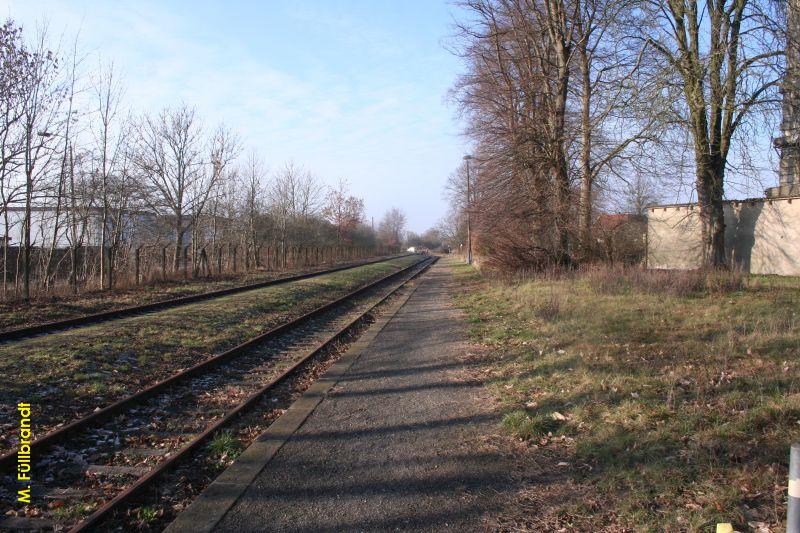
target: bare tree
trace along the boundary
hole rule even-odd
[[[468,123],[467,133],[475,142],[475,157],[482,162],[475,175],[479,182],[476,192],[481,195],[477,202],[471,202],[470,212],[476,214],[477,207],[476,244],[484,243],[501,263],[509,265],[533,260],[540,263],[571,262],[571,230],[573,214],[569,157],[568,99],[571,76],[570,61],[574,44],[576,9],[559,0],[538,3],[526,0],[469,0],[462,3],[472,15],[467,22],[459,26],[460,40],[456,50],[467,62],[468,70],[456,83],[453,94]],[[498,230],[506,236],[497,240]]]
[[[442,241],[443,246],[458,250],[460,245],[464,243],[466,239],[466,235],[465,226],[463,218],[463,213],[459,210],[451,207],[446,216],[441,219],[437,224],[436,228]]]
[[[362,222],[364,215],[364,200],[349,194],[349,186],[345,180],[340,180],[337,188],[329,188],[326,205],[323,211],[323,216],[335,227],[336,231],[337,243],[340,244],[349,240],[349,233],[353,230]]]
[[[768,0],[727,0],[709,1],[702,5],[692,0],[652,0],[649,5],[651,14],[656,24],[649,28],[648,42],[656,48],[666,62],[665,77],[669,71],[675,75],[666,78],[681,86],[685,106],[675,119],[691,132],[695,158],[695,185],[702,224],[705,264],[717,267],[725,265],[725,227],[723,209],[725,178],[731,148],[736,139],[737,130],[758,114],[777,109],[782,51],[777,12],[779,4]]]
[[[163,109],[157,116],[144,116],[136,128],[138,148],[134,161],[143,177],[145,200],[151,209],[163,216],[172,217],[174,236],[173,271],[178,271],[184,237],[189,228],[187,222],[188,214],[195,199],[190,196],[194,183],[205,178],[205,174],[199,170],[202,163],[202,131],[195,115],[195,110],[184,105],[180,107]]]
[[[21,31],[12,21],[8,20],[0,28],[0,85],[0,210],[2,208],[4,233],[3,238],[3,298],[7,297],[8,269],[11,222],[9,208],[14,204],[24,188],[24,184],[15,179],[22,163],[21,158],[24,146],[24,137],[21,125],[23,114],[24,83],[27,75],[26,71],[29,58],[22,42]]]
[[[406,216],[400,209],[393,207],[386,212],[380,222],[378,231],[379,239],[388,246],[393,247],[399,247],[403,241],[403,231],[406,225]]]
[[[43,206],[52,206],[54,201],[54,207],[50,208],[53,212],[50,244],[42,259],[42,281],[46,293],[50,290],[54,275],[53,268],[56,257],[56,250],[64,233],[66,222],[62,217],[63,211],[68,210],[67,202],[68,174],[74,171],[73,162],[73,154],[76,141],[80,134],[78,130],[80,115],[77,100],[80,90],[79,68],[84,58],[79,56],[77,36],[72,44],[72,50],[63,80],[64,102],[66,106],[63,117],[55,126],[59,132],[40,132],[39,135],[47,137],[56,136],[61,146],[61,151],[59,165],[51,193],[43,202]]]
[[[40,30],[33,49],[27,55],[22,102],[22,113],[24,173],[24,202],[22,266],[23,270],[23,297],[26,301],[30,299],[31,266],[31,229],[33,204],[39,185],[44,177],[47,166],[52,160],[53,149],[51,140],[57,137],[51,132],[57,125],[59,107],[64,95],[64,88],[61,84],[57,74],[58,62],[54,53],[47,48],[46,31]]]
[[[266,190],[264,182],[266,175],[263,162],[255,152],[250,152],[241,172],[240,178],[242,199],[242,208],[246,229],[245,236],[245,245],[248,256],[253,258],[254,265],[259,266],[259,251],[261,247],[261,241],[258,230],[259,220],[264,216]]]
[[[270,204],[270,208],[276,220],[278,227],[280,248],[284,263],[286,262],[287,247],[290,241],[298,242],[299,233],[295,230],[308,230],[308,223],[320,213],[323,188],[314,175],[289,161],[273,180],[267,194]]]
[[[112,62],[98,67],[97,78],[94,87],[94,96],[97,113],[96,117],[95,136],[97,167],[97,172],[100,182],[101,215],[100,220],[100,286],[109,289],[113,284],[113,261],[109,247],[109,227],[111,214],[110,181],[118,170],[124,125],[118,122],[120,107],[123,91]]]
[[[66,189],[65,194],[68,205],[68,210],[66,238],[69,246],[69,284],[74,294],[78,292],[79,251],[86,243],[89,237],[93,211],[96,207],[96,196],[97,184],[93,166],[92,155],[87,149],[76,152],[74,145],[70,144],[68,150],[66,168]]]
[[[173,270],[177,272],[186,234],[199,219],[217,182],[237,152],[237,141],[226,129],[220,128],[214,133],[209,146],[204,137],[204,132],[194,109],[184,105],[177,108],[167,108],[161,111],[158,116],[145,116],[137,126],[138,146],[134,161],[143,178],[146,203],[156,212],[172,219],[175,242],[173,260]]]
[[[235,170],[228,170],[215,185],[214,189],[209,198],[207,209],[210,219],[211,250],[216,254],[218,273],[222,273],[222,241],[226,239],[233,239],[233,234],[239,233],[237,221],[242,212],[237,204],[241,199],[242,192],[241,179],[242,173]]]
[[[189,188],[190,196],[196,199],[190,204],[190,208],[192,235],[192,253],[194,272],[196,277],[199,267],[199,259],[207,260],[200,232],[202,222],[206,209],[211,197],[218,189],[217,184],[226,177],[226,172],[240,152],[240,146],[238,138],[233,132],[222,125],[216,128],[212,135],[207,148],[207,158],[199,170],[205,174],[205,179],[198,180],[192,183]]]
[[[578,79],[572,89],[579,100],[580,132],[578,137],[580,188],[578,215],[578,232],[585,255],[592,249],[591,232],[595,185],[602,173],[620,173],[615,166],[630,147],[651,140],[654,127],[662,118],[655,97],[662,84],[648,77],[643,65],[649,65],[654,51],[647,43],[626,38],[629,30],[640,31],[641,11],[636,8],[641,0],[574,0],[578,10],[574,37]]]

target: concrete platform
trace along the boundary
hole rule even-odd
[[[494,449],[483,445],[482,437],[496,428],[497,416],[492,412],[482,386],[466,378],[462,359],[466,352],[464,318],[451,304],[452,279],[447,263],[441,261],[422,278],[406,301],[397,302],[393,315],[376,324],[356,344],[187,509],[170,526],[167,531],[268,531],[485,530],[484,517],[498,510],[507,493],[515,490],[509,478],[509,464]]]

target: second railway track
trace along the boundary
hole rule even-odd
[[[293,282],[385,261],[405,255],[391,256],[337,265],[330,268],[286,276],[273,279],[175,298],[134,306],[120,308],[101,312],[0,331],[0,343],[59,331],[88,324],[94,324],[125,317],[182,306],[188,304],[281,284]]]
[[[417,261],[419,256],[413,255],[343,271],[166,310],[7,343],[0,344],[0,456],[15,446],[18,420],[16,402],[29,402],[35,405],[35,428],[37,437],[97,411],[119,399],[167,378],[179,369],[193,367],[214,354],[229,351],[260,333],[272,329],[368,282]]]
[[[436,259],[426,258],[397,272],[390,274],[234,348],[44,437],[34,444],[37,479],[35,497],[48,498],[51,503],[29,517],[6,518],[0,525],[40,526],[79,531],[97,527],[165,473],[183,461],[265,395],[351,332],[375,309],[410,280],[422,273]],[[5,473],[13,464],[13,454],[6,454],[0,461]],[[12,492],[13,483],[6,477],[5,491]],[[9,502],[13,494],[6,494],[4,500]]]

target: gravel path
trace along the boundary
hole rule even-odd
[[[485,516],[496,513],[514,487],[509,477],[510,463],[492,447],[485,445],[483,436],[496,429],[497,419],[489,407],[486,391],[466,377],[462,358],[466,355],[465,320],[451,304],[451,277],[448,266],[441,261],[429,272],[410,299],[388,323],[302,425],[281,448],[217,524],[217,531],[485,530]]]

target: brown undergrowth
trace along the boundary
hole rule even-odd
[[[16,445],[14,411],[18,401],[30,402],[35,406],[37,430],[40,434],[133,392],[257,335],[280,323],[309,311],[363,285],[419,261],[417,257],[409,256],[289,283],[257,289],[178,307],[0,344],[0,452]]]
[[[122,285],[109,290],[96,290],[84,291],[77,295],[63,292],[38,297],[27,303],[10,299],[6,301],[0,301],[0,331],[84,315],[151,303],[254,283],[331,267],[331,263],[305,268],[297,268],[286,270],[258,270],[236,274],[229,274],[198,278],[185,278],[175,277],[162,281],[153,280],[140,286]]]

